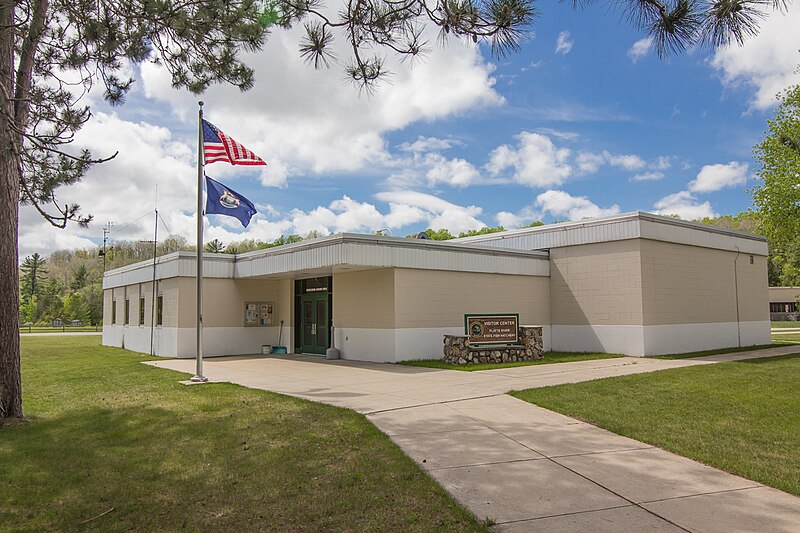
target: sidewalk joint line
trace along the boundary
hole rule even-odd
[[[546,457],[557,459],[564,458],[578,457],[598,455],[609,454],[619,452],[638,451],[652,449],[656,447],[651,445],[644,443],[643,447],[632,448],[624,448],[611,450],[597,451],[593,452],[577,453],[558,455],[550,455]]]
[[[716,491],[706,492],[672,497],[640,502],[644,505],[645,504],[657,503],[667,501],[677,500],[701,496],[723,494],[733,492],[745,491],[760,488],[765,488],[765,485],[757,484],[756,485],[731,489],[727,489]]]
[[[483,426],[481,427],[470,428],[462,429],[444,429],[432,431],[416,431],[404,433],[385,433],[390,437],[402,437],[408,435],[410,436],[415,435],[436,435],[446,433],[455,433],[472,432],[484,430],[494,431],[489,428]]]
[[[429,472],[434,472],[448,470],[453,470],[463,468],[470,468],[483,466],[487,466],[509,464],[526,462],[531,461],[537,461],[545,459],[547,458],[543,456],[538,457],[532,457],[530,458],[495,461],[462,465],[447,466],[425,469]]]
[[[487,395],[447,400],[437,401],[416,405],[384,409],[361,413],[367,415],[378,414],[415,408],[436,405],[442,405],[464,401],[479,399],[483,399],[506,395],[506,393],[496,393]]]
[[[554,459],[548,457],[547,459],[558,465],[598,486],[627,501],[633,505],[654,516],[663,520],[688,533],[690,530],[683,527],[668,518],[661,515],[645,507],[640,503],[634,501],[615,491],[601,483],[567,466],[560,463]]]
[[[515,524],[516,523],[531,521],[568,516],[584,514],[595,512],[610,510],[630,508],[635,506],[627,504],[625,505],[620,505],[596,509],[592,509],[548,515],[537,517],[527,518],[500,522],[496,522],[497,525]]]

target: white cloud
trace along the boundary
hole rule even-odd
[[[654,171],[650,171],[639,174],[633,176],[630,180],[634,182],[651,181],[657,181],[663,179],[665,176],[663,172]]]
[[[420,153],[446,150],[456,145],[462,145],[460,141],[452,139],[442,139],[434,137],[429,137],[419,136],[417,140],[412,143],[403,143],[398,146],[400,150],[405,152]]]
[[[534,221],[542,218],[542,214],[531,206],[526,206],[517,213],[513,213],[505,211],[498,212],[496,216],[497,223],[507,229],[514,229],[529,224]]]
[[[695,179],[689,182],[687,187],[690,192],[711,192],[720,190],[727,187],[732,187],[746,183],[748,167],[747,163],[741,163],[733,161],[726,164],[704,165]]]
[[[658,156],[654,161],[650,163],[649,167],[658,170],[666,170],[672,167],[671,157],[667,156]]]
[[[619,206],[615,204],[608,208],[601,208],[592,202],[585,196],[573,196],[566,192],[558,190],[549,190],[538,195],[536,199],[535,203],[543,212],[551,214],[556,217],[565,217],[570,220],[579,220],[587,218],[595,218],[619,213]]]
[[[156,187],[160,213],[170,231],[194,239],[195,231],[193,215],[196,204],[196,184],[195,149],[173,138],[169,129],[142,122],[131,122],[120,119],[116,114],[95,112],[91,120],[77,133],[74,149],[90,148],[95,157],[109,156],[118,150],[119,154],[111,161],[93,166],[80,183],[58,190],[59,203],[79,203],[84,213],[94,215],[94,221],[89,228],[81,228],[71,224],[66,229],[58,230],[43,222],[31,207],[22,207],[20,225],[20,247],[22,255],[47,247],[50,251],[63,247],[82,247],[101,240],[103,224],[114,222],[110,238],[114,240],[152,239],[153,230],[153,211],[156,201]],[[160,226],[159,233],[165,235],[164,227]]]
[[[478,229],[486,225],[475,217],[482,215],[482,208],[472,205],[465,207],[454,204],[435,196],[415,191],[387,191],[374,195],[377,199],[389,203],[391,210],[395,212],[416,213],[421,216],[420,220],[426,221],[428,226],[435,229],[447,228],[454,233],[458,233],[473,229]]]
[[[255,220],[245,233],[231,232],[221,226],[208,226],[205,231],[209,239],[217,238],[226,243],[247,238],[273,240],[282,234],[296,234],[305,235],[313,231],[324,235],[343,232],[372,233],[382,229],[396,231],[409,225],[422,223],[436,229],[444,228],[456,233],[485,226],[477,217],[481,215],[482,209],[475,206],[459,206],[431,195],[414,191],[387,191],[376,194],[376,199],[387,204],[389,209],[381,209],[373,203],[359,201],[345,195],[326,206],[321,206],[308,210],[295,209],[282,218],[270,221],[262,217]]]
[[[609,165],[622,168],[626,170],[637,170],[646,166],[645,161],[637,155],[633,154],[612,154],[604,150],[603,154],[608,162]]]
[[[158,205],[164,224],[159,227],[160,237],[170,233],[186,236],[192,243],[195,238],[196,174],[193,147],[174,139],[168,129],[141,122],[128,122],[115,115],[96,113],[93,119],[80,132],[76,140],[76,148],[91,147],[96,155],[109,155],[119,148],[120,154],[110,162],[93,167],[81,182],[60,192],[60,201],[81,203],[87,213],[95,214],[95,223],[87,230],[71,225],[65,230],[57,230],[41,220],[31,207],[22,207],[20,223],[20,251],[23,257],[34,252],[46,253],[55,249],[91,246],[100,240],[102,226],[109,221],[114,221],[110,241],[152,239],[156,183],[158,186]],[[345,195],[327,205],[307,210],[294,209],[280,214],[272,205],[258,206],[259,212],[246,229],[242,229],[237,220],[228,217],[210,216],[205,219],[205,240],[219,239],[225,243],[249,238],[269,241],[289,233],[373,232],[383,228],[398,229],[408,225],[421,223],[457,232],[479,228],[484,225],[478,218],[483,210],[475,206],[463,207],[427,194],[410,191],[392,191],[378,196],[389,205],[383,207]],[[449,160],[437,154],[427,154],[435,159],[430,168],[443,172],[432,177],[437,181],[445,180],[456,185],[470,181],[478,171],[462,160]],[[250,176],[268,185],[280,184],[287,168],[276,158],[267,168],[275,174],[263,173]],[[214,165],[208,169],[213,176],[225,175],[226,165]],[[238,177],[230,174],[224,182],[236,189]]]
[[[466,160],[458,158],[452,159],[448,159],[438,154],[428,154],[426,160],[431,166],[426,175],[431,186],[441,183],[445,183],[454,186],[463,187],[467,186],[480,179],[480,174],[476,168]]]
[[[680,191],[680,192],[669,195],[656,202],[654,206],[656,214],[667,215],[677,215],[686,220],[695,220],[707,217],[713,217],[718,216],[708,201],[701,203],[688,191]]]
[[[513,180],[521,184],[536,187],[543,187],[562,184],[571,174],[573,169],[569,164],[571,150],[564,148],[557,148],[548,136],[529,132],[523,132],[516,136],[519,142],[517,146],[502,145],[494,149],[490,155],[490,162],[485,166],[491,175],[497,176],[508,169],[513,169]]]
[[[556,41],[555,54],[561,54],[565,55],[569,53],[573,46],[574,42],[570,38],[570,31],[561,31],[558,36]]]
[[[34,208],[27,206],[21,206],[20,210],[19,231],[19,257],[20,261],[25,257],[34,253],[38,253],[45,256],[57,249],[70,249],[91,247],[95,244],[87,238],[76,235],[73,231],[55,228],[41,218]]]
[[[741,48],[736,44],[717,50],[710,64],[722,73],[722,81],[725,86],[734,86],[741,83],[752,86],[755,91],[750,105],[757,109],[766,109],[774,104],[776,94],[791,85],[800,82],[800,77],[794,72],[800,60],[799,49],[800,8],[796,5],[790,5],[786,13],[774,12],[762,23],[758,36],[750,39]]]
[[[271,158],[269,164],[261,169],[260,179],[261,185],[272,187],[280,187],[285,188],[287,185],[287,181],[290,171],[289,166],[280,159],[276,157],[275,158]]]
[[[633,63],[636,63],[650,52],[652,45],[652,37],[645,37],[635,42],[627,51],[627,55]]]
[[[606,163],[606,159],[600,153],[580,152],[576,158],[576,162],[580,171],[584,173],[589,174],[596,172],[600,167]]]
[[[290,174],[308,173],[355,172],[387,165],[390,157],[384,135],[418,121],[430,121],[501,104],[504,99],[494,90],[493,65],[485,62],[477,45],[454,40],[445,47],[435,46],[425,58],[411,65],[402,63],[390,53],[387,59],[392,76],[372,95],[362,93],[352,86],[342,82],[342,73],[339,64],[328,70],[313,70],[304,61],[296,49],[304,30],[299,26],[291,30],[277,30],[272,33],[263,51],[246,55],[245,59],[256,70],[256,86],[245,94],[230,86],[212,86],[204,96],[206,117],[255,152],[263,155],[268,165],[273,157],[281,161]],[[172,89],[170,77],[162,67],[148,63],[141,66],[141,76],[146,96],[168,103],[176,115],[189,121],[196,111],[196,98],[186,92]],[[345,39],[337,39],[335,52],[340,57],[348,57]],[[426,35],[431,43],[436,41],[435,35]]]
[[[545,127],[541,127],[536,129],[536,133],[540,133],[568,141],[574,141],[582,137],[578,133],[569,131],[565,131],[552,128]]]
[[[606,164],[626,170],[637,170],[646,166],[646,162],[639,156],[634,154],[614,154],[604,150],[602,153],[580,152],[576,158],[576,162],[581,172],[589,174],[596,172],[602,166]]]

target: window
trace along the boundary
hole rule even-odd
[[[156,321],[157,320],[156,324],[160,327],[163,323],[163,295],[159,295],[157,298]]]
[[[770,304],[770,312],[775,313],[795,313],[797,310],[795,302],[774,302]]]
[[[145,298],[141,297],[139,300],[139,325],[144,325],[145,321]]]
[[[128,325],[129,324],[130,312],[130,301],[127,297],[125,300],[124,309],[124,325]]]
[[[111,311],[111,325],[116,324],[116,300],[112,300]]]

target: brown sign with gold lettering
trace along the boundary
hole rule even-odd
[[[519,342],[518,332],[519,330],[519,314],[499,314],[495,315],[479,314],[465,315],[465,333],[468,337],[469,343],[473,345],[500,344],[515,344]]]

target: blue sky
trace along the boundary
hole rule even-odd
[[[243,94],[229,87],[215,87],[203,96],[207,119],[267,160],[268,170],[213,164],[206,173],[247,196],[261,211],[245,231],[235,219],[211,216],[207,222],[207,240],[273,239],[287,233],[388,230],[400,236],[432,226],[453,231],[502,224],[509,228],[530,222],[575,219],[634,210],[679,214],[685,218],[738,212],[751,206],[747,188],[753,185],[752,145],[761,138],[772,111],[774,93],[799,79],[793,72],[800,61],[800,8],[792,6],[787,14],[773,14],[764,23],[761,35],[744,46],[721,50],[693,49],[664,61],[655,56],[642,35],[613,12],[599,5],[576,11],[563,3],[542,3],[533,34],[519,53],[500,59],[490,57],[487,49],[453,41],[412,65],[392,64],[393,77],[369,97],[343,82],[341,66],[317,72],[298,57],[296,32],[275,32],[264,51],[247,59],[256,67],[256,88]],[[116,161],[95,167],[81,184],[64,190],[63,201],[75,200],[96,217],[91,229],[51,230],[25,207],[21,215],[21,255],[98,243],[105,222],[113,221],[112,240],[149,238],[153,218],[127,225],[153,208],[157,183],[159,207],[169,232],[194,240],[196,97],[170,89],[168,74],[151,64],[130,69],[138,83],[125,106],[112,109],[93,97],[94,120],[81,133],[77,145],[91,147],[97,156],[121,151]]]

